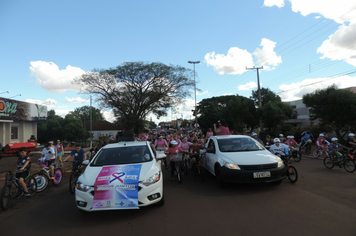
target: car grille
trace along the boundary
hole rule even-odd
[[[274,163],[272,164],[256,165],[239,165],[239,167],[245,170],[263,170],[277,168],[277,164],[279,163]]]

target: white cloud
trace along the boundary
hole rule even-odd
[[[116,117],[115,117],[113,112],[109,111],[102,111],[102,112],[104,119],[110,122],[114,122],[116,119]]]
[[[241,74],[245,72],[247,67],[251,67],[255,65],[262,65],[266,68],[263,69],[271,69],[270,66],[276,66],[282,62],[281,57],[276,54],[274,50],[276,43],[268,39],[264,38],[261,41],[262,48],[257,48],[252,54],[245,50],[241,49],[237,47],[231,47],[228,51],[227,55],[221,54],[216,54],[215,52],[207,53],[205,56],[205,60],[208,66],[213,66],[216,71],[223,76],[224,73],[229,74]],[[254,55],[257,61],[252,60]]]
[[[66,102],[73,103],[86,103],[90,102],[89,100],[80,98],[81,97],[73,98],[69,98],[65,97]]]
[[[49,99],[44,100],[44,101],[37,99],[26,99],[25,102],[36,104],[41,105],[45,105],[47,106],[53,104],[57,104],[58,102],[56,100],[48,98]]]
[[[264,6],[270,7],[275,6],[279,7],[280,8],[284,6],[284,0],[265,0],[264,2]]]
[[[213,66],[216,71],[220,74],[223,75],[224,73],[231,74],[241,74],[245,72],[246,71],[245,67],[253,65],[253,59],[251,54],[247,50],[243,50],[237,47],[233,47],[228,50],[228,51],[227,55],[221,54],[215,54],[215,52],[208,53],[205,55],[205,59],[207,63],[208,66]]]
[[[30,66],[31,76],[36,78],[36,83],[40,85],[44,89],[50,92],[57,93],[63,93],[67,91],[67,90],[71,90],[80,91],[81,87],[76,85],[73,85],[72,82],[74,78],[80,76],[85,73],[82,69],[68,65],[64,70],[60,70],[58,66],[54,62],[36,61],[31,61]]]
[[[197,96],[207,94],[209,93],[209,91],[205,91],[201,93],[197,92],[196,93]]]
[[[292,11],[299,13],[304,16],[312,14],[318,14],[317,19],[321,16],[325,18],[330,19],[342,25],[339,28],[334,34],[330,35],[328,39],[323,42],[321,46],[317,50],[317,52],[322,54],[322,58],[328,58],[332,60],[342,60],[351,65],[356,66],[356,17],[355,19],[356,11],[356,0],[350,0],[327,1],[323,0],[309,0],[305,1],[299,0],[289,0],[291,3]],[[271,6],[278,5],[276,0],[265,0],[264,6]]]
[[[75,109],[56,109],[55,107],[54,111],[55,109],[55,114],[64,118],[68,113],[73,111]],[[47,109],[50,110],[52,109]]]
[[[251,90],[255,88],[257,88],[257,83],[252,81],[248,83],[247,84],[238,86],[238,90]]]
[[[334,84],[340,89],[345,88],[352,87],[356,87],[356,77],[344,76],[336,77],[332,79],[328,78],[321,78],[307,79],[297,83],[293,83],[288,85],[284,84],[279,87],[277,94],[281,97],[283,101],[290,101],[302,99],[303,95],[307,93],[311,93],[318,89],[324,89]]]

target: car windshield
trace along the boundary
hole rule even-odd
[[[222,139],[218,139],[218,143],[220,151],[223,152],[238,152],[255,151],[264,150],[264,148],[259,142],[252,138],[248,137],[234,137],[232,138]]]
[[[123,146],[125,147],[120,147],[103,149],[96,155],[94,160],[91,162],[90,166],[96,166],[113,165],[128,164],[137,163],[148,162],[152,160],[152,156],[147,146]]]

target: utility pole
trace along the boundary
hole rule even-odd
[[[260,89],[259,73],[259,69],[263,69],[263,66],[259,67],[252,66],[254,67],[252,68],[248,68],[246,67],[247,70],[254,69],[256,69],[257,73],[257,78],[258,92],[259,108],[262,108],[261,92]],[[260,116],[260,131],[262,131],[262,121]]]
[[[193,64],[194,72],[194,83],[195,103],[194,116],[195,114],[195,123],[194,128],[195,126],[195,131],[197,131],[197,118],[196,103],[196,86],[195,71],[195,64],[199,64],[201,62],[199,61],[188,61],[188,63]]]
[[[92,139],[93,141],[92,136],[92,108],[93,110],[92,105],[92,97],[90,94],[90,140],[91,140],[90,144],[90,148],[92,148]]]

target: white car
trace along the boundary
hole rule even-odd
[[[266,148],[253,138],[243,135],[226,135],[222,136],[216,136],[210,137],[205,146],[207,149],[203,157],[203,166],[206,170],[215,175],[219,186],[223,186],[227,182],[242,182],[246,183],[261,182],[274,182],[278,184],[286,177],[287,168],[279,157],[269,152]]]
[[[83,174],[79,177],[76,185],[75,194],[76,204],[79,209],[83,211],[113,210],[124,209],[137,209],[141,207],[153,204],[164,205],[163,184],[163,176],[161,168],[161,160],[166,155],[159,155],[156,151],[151,148],[149,142],[134,142],[121,142],[104,146],[94,157],[91,161],[83,161],[87,166]]]

